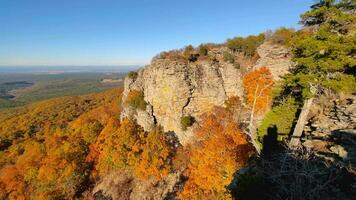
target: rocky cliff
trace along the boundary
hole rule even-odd
[[[242,79],[245,72],[251,69],[266,66],[270,68],[276,81],[282,75],[288,72],[288,69],[292,66],[291,57],[286,48],[279,45],[274,45],[266,42],[257,49],[259,55],[259,59],[247,58],[237,53],[232,52],[223,46],[218,46],[210,49],[206,59],[199,59],[194,62],[183,62],[178,60],[164,59],[154,59],[151,64],[141,69],[137,72],[137,76],[131,77],[126,77],[124,82],[125,86],[123,97],[123,110],[121,118],[130,117],[136,119],[137,123],[148,130],[155,124],[162,126],[165,132],[172,131],[176,133],[181,143],[186,143],[191,136],[194,125],[184,130],[181,126],[181,118],[184,116],[191,116],[199,123],[199,116],[216,106],[224,106],[225,101],[232,96],[236,96],[242,98],[244,92],[242,84]],[[134,109],[125,104],[128,94],[134,90],[141,91],[147,104],[145,110]],[[225,52],[229,52],[239,64],[238,66],[224,58]]]
[[[259,58],[254,67],[255,68],[266,66],[269,68],[275,80],[280,80],[281,76],[287,74],[290,68],[293,67],[293,63],[291,60],[291,58],[289,50],[283,46],[269,42],[266,42],[257,48],[257,52],[260,58]]]
[[[356,99],[355,95],[343,96],[336,95],[332,96],[322,96],[315,102],[308,117],[308,122],[304,129],[304,134],[302,138],[302,142],[303,146],[316,152],[321,157],[327,160],[336,161],[343,165],[355,167],[356,165]]]

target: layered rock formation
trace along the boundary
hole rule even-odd
[[[195,62],[188,62],[174,61],[167,59],[154,59],[151,64],[138,71],[137,77],[127,77],[125,80],[125,89],[123,95],[124,108],[121,117],[131,117],[135,118],[138,124],[148,130],[155,124],[162,126],[165,132],[172,131],[176,133],[181,143],[186,143],[191,136],[193,127],[183,130],[181,126],[181,118],[184,116],[193,116],[199,123],[199,116],[205,112],[207,112],[215,106],[224,106],[225,101],[232,96],[236,96],[242,98],[243,94],[242,77],[243,79],[243,71],[253,68],[254,63],[247,59],[242,71],[239,67],[223,59],[223,53],[229,50],[225,47],[215,47],[209,51],[208,59],[200,59]],[[291,66],[291,60],[287,50],[283,47],[265,43],[258,48],[258,53],[261,55],[255,67],[264,66],[270,67],[273,74],[276,79],[281,75],[285,74]],[[144,99],[147,103],[146,110],[135,110],[125,105],[128,93],[133,90],[141,91],[144,95]],[[241,55],[230,52],[238,59]]]
[[[283,46],[269,42],[265,42],[265,43],[261,45],[257,48],[257,52],[260,57],[260,59],[259,59],[254,67],[255,68],[266,66],[269,68],[275,80],[279,80],[283,75],[287,74],[289,70],[293,67],[293,63],[291,59],[291,54],[288,49]]]
[[[308,124],[304,128],[303,146],[318,153],[318,155],[328,160],[340,162],[342,164],[356,166],[356,97],[354,96],[340,97],[321,97],[315,104],[309,116]]]

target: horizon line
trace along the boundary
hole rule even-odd
[[[33,65],[35,64],[27,65],[6,65],[0,64],[0,67],[103,67],[101,66],[107,67],[111,67],[128,66],[144,66],[148,64],[89,64],[85,65],[71,64],[61,64],[55,65],[51,64],[47,65],[40,64],[42,65]]]

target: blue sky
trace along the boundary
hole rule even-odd
[[[162,51],[182,47],[188,44],[196,45],[206,42],[223,42],[228,38],[260,33],[268,29],[274,29],[282,26],[291,27],[298,27],[299,15],[308,9],[314,0],[0,0],[0,65],[125,65],[148,64],[152,56]]]

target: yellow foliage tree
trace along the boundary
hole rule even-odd
[[[172,147],[168,142],[164,134],[161,129],[157,128],[152,131],[148,133],[146,138],[145,138],[141,147],[141,152],[139,156],[139,162],[135,165],[134,169],[137,176],[142,179],[147,179],[152,177],[158,180],[167,175],[171,170],[171,162],[173,155],[174,151]]]
[[[116,169],[129,168],[135,165],[138,161],[137,154],[140,153],[141,139],[144,135],[142,128],[138,126],[132,121],[126,118],[122,121],[120,125],[114,124],[112,128],[108,128],[115,131],[112,132],[108,130],[102,133],[98,137],[104,139],[99,139],[97,146],[101,148],[98,149],[99,153],[96,169],[100,175],[105,174],[112,170]],[[102,135],[103,134],[107,135],[107,137],[103,138]]]
[[[189,158],[189,162],[188,167],[185,173],[188,179],[182,191],[179,195],[180,199],[231,199],[230,195],[227,190],[227,187],[233,178],[233,174],[247,163],[247,160],[251,152],[251,149],[245,137],[241,132],[235,122],[231,113],[224,108],[216,107],[212,113],[208,113],[202,116],[202,120],[199,124],[201,126],[194,131],[196,137],[194,142],[188,146]]]
[[[254,120],[255,114],[259,114],[265,112],[271,103],[271,91],[274,83],[272,75],[267,67],[262,67],[252,71],[248,73],[244,76],[243,82],[245,93],[246,102],[248,106],[249,106],[251,110],[250,115],[249,130],[252,141],[257,149],[255,142],[256,137],[253,124]]]

